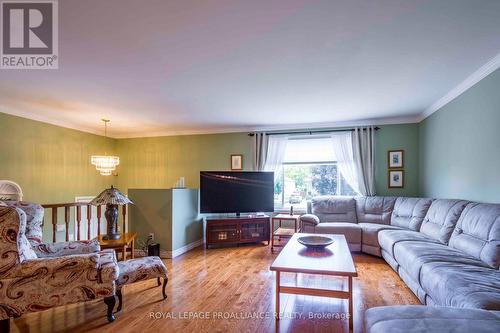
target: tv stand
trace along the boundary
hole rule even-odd
[[[270,243],[270,217],[265,215],[263,216],[244,216],[242,217],[237,215],[237,217],[209,218],[206,219],[206,227],[205,231],[206,247],[208,249],[210,245],[215,245],[226,244],[237,245],[243,243],[254,243],[266,241],[268,246]]]

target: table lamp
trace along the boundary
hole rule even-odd
[[[89,203],[92,205],[99,206],[106,205],[105,217],[107,222],[107,234],[103,236],[103,240],[116,240],[120,239],[121,235],[117,232],[118,214],[118,205],[134,204],[133,202],[117,189],[112,186],[108,189],[107,189],[102,192],[95,198]]]

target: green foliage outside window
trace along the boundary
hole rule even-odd
[[[284,164],[275,174],[275,204],[278,206],[286,206],[293,205],[297,207],[305,206],[307,200],[319,195],[356,195],[340,173],[336,163],[330,163],[328,164]]]
[[[311,165],[312,185],[313,189],[317,195],[333,195],[337,193],[338,182],[337,165]]]

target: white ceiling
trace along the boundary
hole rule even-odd
[[[95,133],[102,133],[101,117],[111,118],[110,133],[114,138],[204,132],[220,132],[264,128],[293,128],[308,124],[315,127],[356,122],[386,122],[412,120],[500,52],[500,0],[328,0],[322,1],[300,0],[226,0],[182,1],[146,0],[59,0],[59,70],[0,70],[0,111]]]

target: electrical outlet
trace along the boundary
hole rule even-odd
[[[57,224],[57,232],[60,232],[65,231],[65,224]]]
[[[148,237],[148,240],[154,241],[154,233],[150,233]]]

